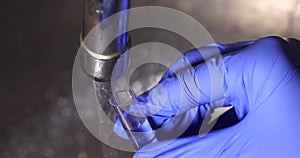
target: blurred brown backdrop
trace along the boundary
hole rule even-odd
[[[82,158],[111,157],[129,157],[130,153],[121,152],[117,155],[91,135],[80,121],[73,102],[71,84],[72,67],[79,44],[79,35],[81,31],[81,18],[82,0],[30,0],[26,1],[15,0],[11,1],[3,1],[0,8],[1,23],[0,27],[1,31],[1,74],[0,81],[1,85],[0,98],[0,158],[13,158],[39,158],[43,157],[56,158]],[[146,1],[132,0],[132,7],[147,5],[156,5],[174,8],[186,13],[198,20],[211,34],[217,42],[230,42],[253,39],[269,35],[276,35],[300,38],[300,0],[254,0],[250,1],[228,0],[158,0]]]

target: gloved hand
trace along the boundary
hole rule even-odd
[[[200,124],[206,112],[211,108],[215,108],[219,106],[233,106],[235,111],[238,123],[229,127],[212,131],[202,137],[195,135],[180,137],[166,145],[160,148],[148,151],[150,149],[156,147],[165,141],[153,143],[143,148],[135,154],[135,157],[214,157],[299,157],[300,153],[300,128],[299,124],[300,120],[300,77],[298,71],[299,66],[300,42],[294,39],[290,39],[287,41],[277,37],[268,37],[259,40],[226,45],[215,44],[221,53],[223,58],[215,57],[210,59],[205,63],[202,55],[207,56],[211,56],[217,55],[207,49],[200,49],[202,56],[197,50],[193,50],[186,53],[183,58],[179,59],[162,78],[158,85],[138,97],[141,109],[137,111],[131,110],[136,113],[149,116],[158,129],[161,127],[165,129],[157,133],[158,137],[164,133],[168,135],[179,130],[188,122],[192,126],[196,126]],[[172,120],[178,116],[182,118],[172,122]],[[189,67],[186,63],[190,63],[193,67]],[[186,130],[199,128],[190,128],[190,127]]]

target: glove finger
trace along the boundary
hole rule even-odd
[[[160,88],[154,88],[154,93],[149,92],[148,103],[160,105],[161,111],[157,113],[165,116],[169,116],[179,114],[184,112],[199,105],[209,104],[215,107],[234,105],[239,119],[244,118],[250,110],[254,110],[258,108],[262,102],[266,101],[273,92],[278,89],[277,87],[292,78],[295,73],[295,70],[286,56],[287,52],[298,52],[290,50],[291,45],[282,39],[277,37],[266,37],[250,43],[253,43],[251,47],[247,47],[249,43],[245,43],[245,45],[237,44],[231,44],[222,48],[230,54],[223,58],[219,57],[211,58],[204,63],[201,63],[196,66],[179,71],[174,75],[165,79],[160,82]],[[166,89],[159,92],[167,91],[160,94],[155,92],[162,87]],[[156,99],[156,93],[160,96],[164,96],[162,101],[158,96]],[[233,49],[238,47],[241,49]]]
[[[196,49],[191,50],[183,54],[183,56],[176,61],[176,62],[172,64],[169,70],[163,75],[161,80],[174,76],[177,71],[183,70],[189,67],[190,66],[195,66],[202,62],[206,61],[204,60],[218,55],[221,54],[228,54],[244,48],[254,44],[255,41],[246,41],[242,42],[227,44],[213,43],[209,45]]]
[[[225,76],[226,74],[224,65],[221,56],[215,57],[218,53],[217,47],[224,54],[228,54],[246,47],[254,43],[256,41],[247,41],[238,43],[225,45],[217,44],[213,44],[201,49],[205,55],[204,57],[197,51],[193,50],[189,52],[175,63],[171,68],[172,72],[177,72],[173,75],[165,75],[166,78],[162,79],[156,86],[138,97],[139,102],[139,106],[133,108],[129,107],[128,111],[137,115],[144,116],[154,116],[166,118],[174,116],[185,112],[194,107],[210,103],[213,101],[218,101],[222,104],[227,86],[225,82]],[[197,63],[201,60],[211,58],[206,62]],[[218,107],[223,105],[217,105],[211,104]],[[188,64],[190,61],[192,64]]]
[[[213,101],[217,101],[224,98],[224,95],[226,87],[224,80],[225,75],[225,71],[220,57],[219,59],[214,58],[206,63],[202,63],[195,67],[190,67],[185,70],[177,72],[175,76],[169,77],[160,82],[160,83],[150,90],[139,96],[138,99],[139,104],[138,108],[132,108],[128,110],[131,112],[143,116],[148,116],[153,115],[167,117],[171,117],[185,112],[192,108],[209,103],[213,100]]]
[[[212,44],[205,47],[201,48],[202,54],[197,50],[192,50],[188,52],[181,58],[171,66],[170,70],[166,73],[165,78],[160,81],[158,85],[138,97],[140,108],[132,108],[127,110],[132,113],[143,116],[153,116],[153,115],[165,117],[170,117],[185,112],[190,109],[202,104],[206,104],[211,102],[211,100],[217,101],[223,98],[225,93],[226,85],[224,81],[225,73],[223,62],[221,57],[215,58],[211,58],[219,54],[219,50],[224,54],[239,50],[248,46],[254,43],[254,41],[247,41],[238,43],[225,45],[219,44]],[[210,58],[208,62],[203,63],[202,60]]]

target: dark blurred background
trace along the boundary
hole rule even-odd
[[[75,108],[72,96],[72,67],[79,44],[79,36],[82,24],[82,0],[13,0],[2,2],[0,11],[1,21],[1,52],[0,103],[0,158],[43,158],[76,158],[129,157],[132,153],[121,152],[115,153],[89,133],[79,118]],[[250,1],[230,0],[154,0],[148,1],[132,0],[132,7],[147,5],[156,5],[174,8],[186,13],[197,19],[211,34],[216,42],[230,42],[253,39],[269,35],[275,35],[300,38],[300,0],[254,0]]]

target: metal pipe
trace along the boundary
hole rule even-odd
[[[96,58],[91,55],[91,53],[100,53],[93,51],[93,47],[98,46],[97,40],[88,42],[88,45],[83,45],[85,44],[84,39],[88,38],[89,32],[93,30],[97,26],[102,25],[97,28],[104,29],[111,27],[115,27],[114,29],[119,31],[115,33],[126,32],[127,28],[127,21],[128,15],[122,13],[118,20],[118,25],[113,25],[108,22],[104,23],[100,23],[105,19],[114,14],[123,10],[129,9],[129,0],[83,0],[83,14],[82,33],[80,37],[81,38],[82,46],[84,46],[83,52],[81,56],[81,64],[83,69],[87,75],[93,78],[94,88],[100,107],[112,121],[116,121],[116,113],[112,106],[108,102],[112,95],[111,88],[111,82],[106,82],[111,80],[112,73],[114,66],[121,56],[122,55],[112,56],[117,53],[129,49],[130,45],[128,35],[127,33],[123,34],[110,44],[108,48],[102,53],[103,57],[108,57],[106,58]],[[103,144],[101,146],[103,153],[102,157],[106,158],[115,157],[120,157],[125,155],[132,156],[132,153],[125,153],[115,149]],[[128,58],[124,58],[119,62],[123,62],[126,65]],[[125,65],[124,69],[119,71],[125,71],[126,67]],[[101,119],[101,116],[98,117]]]
[[[124,10],[129,9],[129,0],[84,0],[83,19],[83,30],[81,36],[82,45],[85,49],[86,53],[82,54],[82,65],[85,72],[91,77],[99,81],[107,81],[111,80],[112,71],[117,61],[124,65],[124,69],[120,70],[120,75],[125,71],[128,58],[124,53],[130,48],[130,43],[128,33],[121,34],[120,36],[116,36],[119,34],[127,31],[128,19],[127,12],[123,12],[119,14],[117,21],[117,25],[113,22],[103,20],[114,14]],[[101,34],[107,30],[115,30],[108,33],[113,34],[117,37],[108,47],[106,47],[104,52],[97,52],[100,43],[106,40],[106,35]],[[84,38],[88,36],[88,32],[93,31],[93,40],[88,40],[83,42]],[[96,28],[100,30],[92,30]]]

